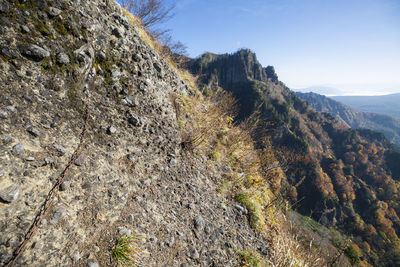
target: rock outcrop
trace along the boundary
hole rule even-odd
[[[250,249],[264,251],[267,245],[248,225],[246,211],[235,208],[235,204],[218,194],[216,184],[227,171],[217,163],[211,168],[204,158],[195,158],[183,151],[174,108],[170,101],[170,94],[187,94],[188,88],[164,60],[140,38],[140,33],[131,24],[118,4],[110,0],[88,1],[72,0],[40,1],[13,1],[0,2],[0,80],[0,200],[0,260],[1,264],[13,263],[20,266],[109,266],[114,264],[111,254],[116,238],[121,235],[130,234],[140,237],[140,250],[137,260],[141,266],[237,266],[236,250]],[[263,69],[249,69],[258,77],[264,75]]]

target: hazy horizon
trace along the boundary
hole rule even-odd
[[[383,94],[400,92],[400,11],[400,0],[347,0],[329,1],[307,0],[213,0],[167,0],[176,3],[175,17],[163,26],[172,30],[173,37],[187,45],[190,57],[196,57],[205,52],[222,53],[232,53],[241,48],[248,48],[255,52],[262,66],[273,65],[280,79],[290,88],[304,88],[317,85],[331,86],[343,90],[345,94]]]
[[[392,89],[388,88],[381,90],[372,90],[374,89],[365,90],[361,89],[364,87],[359,87],[363,85],[343,85],[338,87],[334,87],[334,85],[314,85],[309,87],[301,88],[290,88],[291,90],[301,92],[312,92],[327,96],[378,96],[385,95],[396,94],[400,93],[400,90],[396,87]]]

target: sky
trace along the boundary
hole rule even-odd
[[[171,29],[173,38],[182,42],[188,47],[189,56],[196,57],[205,52],[222,53],[232,53],[241,48],[248,48],[255,52],[262,66],[273,65],[281,81],[293,89],[320,86],[337,88],[343,95],[368,95],[394,93],[400,93],[400,0],[162,0],[176,3],[175,17],[159,27]]]

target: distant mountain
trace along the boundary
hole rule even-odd
[[[338,96],[330,97],[333,99],[351,107],[357,109],[361,111],[379,113],[384,114],[400,119],[400,93],[396,93],[398,94],[394,94],[379,96]]]
[[[297,92],[297,95],[302,99],[308,102],[308,104],[318,111],[323,112],[327,112],[334,116],[339,121],[344,123],[352,128],[357,129],[364,128],[384,133],[389,140],[400,147],[400,121],[387,115],[359,111],[332,99],[322,95],[314,93],[305,93]]]
[[[312,92],[317,93],[323,95],[342,95],[345,93],[341,90],[336,88],[324,86],[313,86],[309,87],[300,89],[292,89],[296,92],[300,92],[305,93]]]

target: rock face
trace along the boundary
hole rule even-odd
[[[240,111],[237,118],[242,119],[248,117],[255,107],[257,98],[259,98],[259,90],[255,89],[253,83],[258,82],[269,82],[279,84],[278,78],[273,67],[269,65],[265,68],[259,63],[254,52],[248,49],[242,49],[232,54],[220,54],[220,55],[209,53],[204,54],[198,58],[189,60],[186,67],[195,75],[199,75],[201,82],[210,87],[217,85],[233,93],[239,101]]]
[[[272,66],[270,66],[263,68],[257,59],[255,53],[248,49],[242,49],[233,54],[228,54],[218,55],[210,53],[206,53],[197,59],[191,60],[188,67],[193,73],[201,73],[203,76],[203,80],[206,81],[217,79],[219,85],[224,88],[228,88],[234,84],[246,82],[250,79],[261,81],[270,81],[277,82],[278,78]]]
[[[174,107],[169,99],[171,94],[185,94],[187,87],[165,61],[139,37],[139,33],[130,23],[117,3],[107,0],[92,1],[64,0],[42,1],[3,1],[0,5],[1,18],[0,97],[0,166],[0,197],[2,201],[0,208],[0,265],[8,262],[30,228],[52,189],[63,176],[64,181],[57,187],[53,202],[39,224],[35,234],[28,242],[25,250],[15,263],[20,266],[109,266],[116,237],[121,234],[119,228],[139,237],[140,254],[138,261],[144,266],[238,266],[235,249],[265,249],[265,242],[249,228],[246,215],[234,208],[234,203],[217,194],[215,182],[221,180],[222,166],[209,167],[205,160],[196,158],[181,150],[181,139]],[[20,25],[28,27],[30,31],[21,31]],[[261,68],[256,75],[263,75]]]

